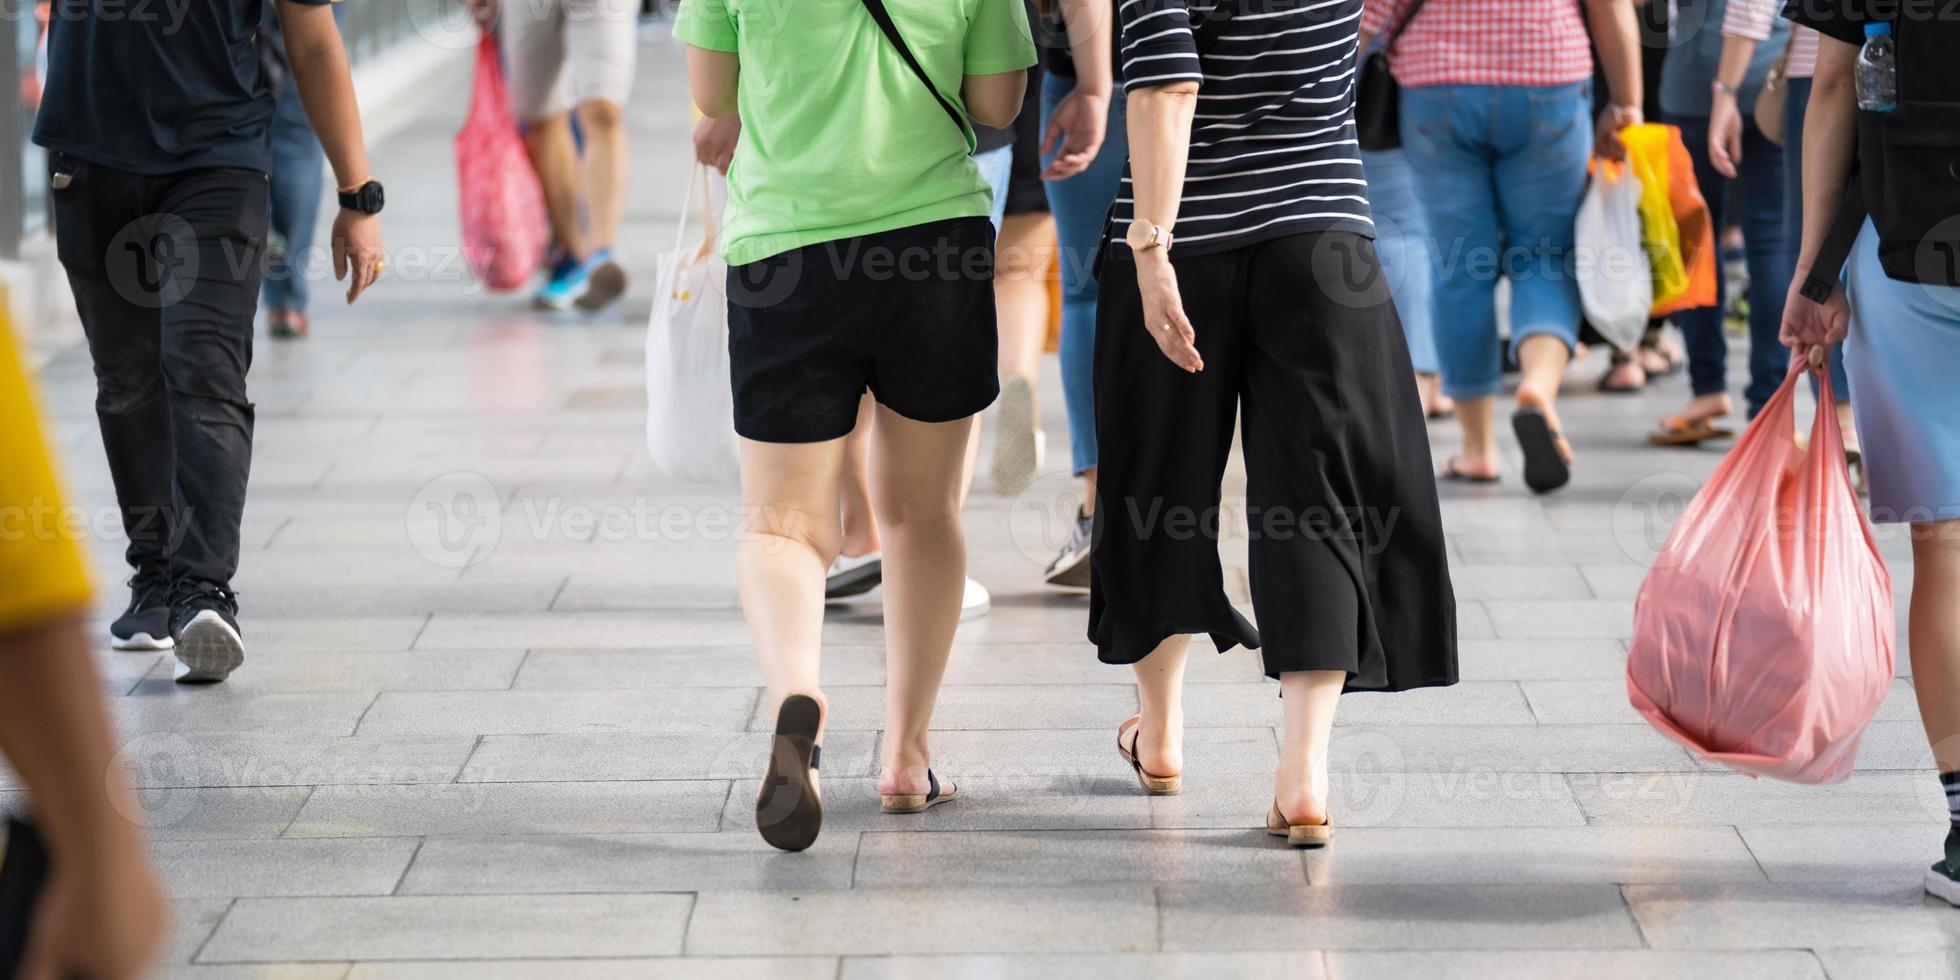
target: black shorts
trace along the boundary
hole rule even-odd
[[[729,341],[736,432],[747,439],[776,443],[810,443],[843,437],[854,429],[861,395],[868,389],[884,407],[917,422],[950,422],[980,413],[998,396],[993,224],[982,216],[947,220],[808,246],[728,269]]]

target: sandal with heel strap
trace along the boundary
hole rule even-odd
[[[1321,848],[1329,844],[1333,830],[1331,817],[1321,824],[1294,824],[1285,817],[1275,801],[1267,817],[1266,828],[1269,834],[1286,838],[1288,845],[1299,848]]]
[[[919,813],[956,798],[958,794],[957,784],[944,788],[932,770],[927,770],[929,789],[928,794],[881,794],[881,811],[888,814],[910,814]]]
[[[1133,727],[1127,722],[1119,730],[1117,737],[1117,747],[1120,755],[1132,768],[1141,786],[1147,794],[1164,796],[1180,794],[1181,790],[1181,775],[1161,776],[1150,773],[1142,767],[1136,750],[1140,741],[1141,717]],[[1125,728],[1135,733],[1128,747],[1124,746],[1121,736]]]

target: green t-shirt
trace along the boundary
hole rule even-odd
[[[749,263],[798,247],[953,218],[990,215],[991,191],[970,157],[970,133],[960,132],[857,0],[684,0],[675,29],[677,39],[700,48],[737,53],[741,63],[737,102],[744,127],[729,173],[729,198],[722,234],[722,255],[731,266]],[[961,110],[962,77],[1024,70],[1037,60],[1022,0],[885,0],[900,33],[941,94]]]

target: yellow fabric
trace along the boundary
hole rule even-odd
[[[27,626],[85,607],[91,599],[91,588],[80,542],[81,528],[65,506],[40,424],[40,416],[5,305],[5,294],[0,292],[0,633]]]
[[[1644,243],[1649,254],[1656,305],[1665,304],[1686,293],[1690,286],[1678,228],[1671,201],[1668,132],[1666,127],[1654,123],[1623,128],[1620,135],[1628,153],[1628,159],[1642,186],[1640,205]]]

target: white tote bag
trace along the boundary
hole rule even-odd
[[[1586,318],[1609,343],[1622,350],[1633,349],[1642,338],[1654,302],[1650,263],[1643,244],[1639,204],[1643,186],[1630,169],[1600,161],[1575,218],[1575,252],[1577,281]]]
[[[648,417],[647,439],[651,462],[662,475],[689,481],[730,487],[739,486],[740,471],[733,417],[725,287],[726,266],[716,252],[726,182],[706,166],[699,166],[685,193],[673,251],[661,257],[646,347]],[[698,186],[702,201],[702,239],[697,246],[684,246]]]

